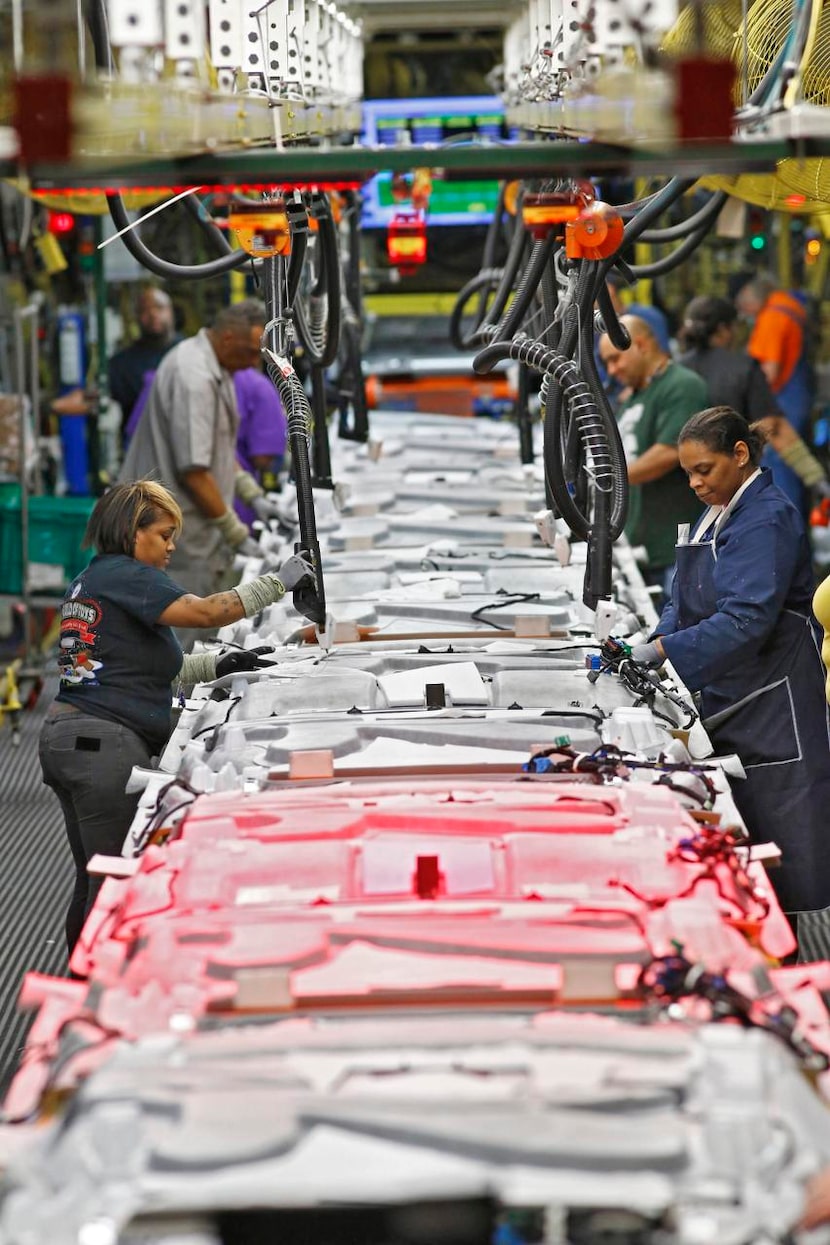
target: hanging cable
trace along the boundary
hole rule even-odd
[[[232,251],[205,263],[193,265],[183,265],[166,260],[156,255],[141,241],[136,229],[130,227],[131,223],[120,193],[108,190],[106,197],[111,217],[118,231],[122,231],[122,241],[129,252],[140,264],[159,277],[169,280],[203,280],[222,275],[248,263],[250,258],[244,250]]]
[[[708,198],[705,204],[692,215],[681,222],[665,228],[645,230],[640,236],[638,240],[645,243],[661,244],[683,239],[700,227],[709,226],[718,215],[729,196],[726,191],[716,191]]]
[[[661,276],[673,270],[687,259],[702,243],[709,233],[709,225],[706,224],[687,237],[674,251],[660,259],[647,264],[632,266],[630,270],[635,279],[653,278]]]

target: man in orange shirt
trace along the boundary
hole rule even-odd
[[[735,301],[739,314],[753,325],[746,351],[758,361],[769,383],[781,411],[802,437],[807,429],[813,399],[812,376],[806,349],[807,312],[802,302],[792,295],[777,287],[775,279],[769,274],[758,274],[739,289]],[[776,482],[801,510],[804,505],[803,487],[797,476],[768,448],[765,454]]]

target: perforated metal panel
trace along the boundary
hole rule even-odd
[[[162,46],[164,42],[164,32],[160,0],[107,0],[110,40],[114,47],[153,47]]]
[[[165,55],[172,60],[177,61],[201,58],[205,49],[205,10],[203,0],[164,0],[165,38]]]
[[[307,90],[317,93],[323,84],[321,77],[319,55],[319,41],[321,14],[318,0],[305,0],[305,15],[304,38],[301,60],[302,80]]]
[[[210,52],[212,63],[219,70],[238,69],[242,63],[243,22],[242,17],[242,7],[238,0],[209,0]]]

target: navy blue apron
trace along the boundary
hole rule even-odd
[[[742,761],[747,778],[732,782],[732,794],[753,843],[775,841],[782,853],[782,866],[770,870],[770,879],[784,912],[797,913],[830,907],[830,761],[827,709],[814,625],[810,617],[784,609],[769,639],[736,680],[736,670],[730,673],[727,696],[715,681],[700,692],[702,721],[718,753],[736,753]],[[713,572],[716,557],[711,541],[677,546],[677,603],[679,627],[684,630],[714,615],[718,611]]]

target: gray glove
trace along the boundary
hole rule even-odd
[[[263,494],[252,499],[251,506],[258,518],[265,522],[271,519],[280,518],[280,508],[278,499],[275,495]]]
[[[657,641],[652,641],[647,643],[634,646],[631,651],[631,656],[632,660],[642,665],[653,667],[658,667],[663,664],[665,659],[660,652],[658,648]]]
[[[249,530],[246,524],[241,521],[232,508],[228,508],[221,516],[210,520],[210,524],[219,530],[223,540],[233,549],[245,552],[243,545],[251,539]]]
[[[234,492],[236,497],[246,504],[252,504],[254,500],[263,496],[265,492],[255,478],[248,472],[238,468],[234,477]]]
[[[278,576],[287,591],[291,591],[307,576],[314,577],[314,569],[312,564],[304,555],[296,554],[286,560],[279,569]]]
[[[246,617],[251,617],[266,607],[282,599],[286,592],[292,589],[308,575],[313,575],[312,564],[299,555],[293,555],[280,568],[279,574],[267,573],[250,582],[238,585],[234,588],[242,603]]]

